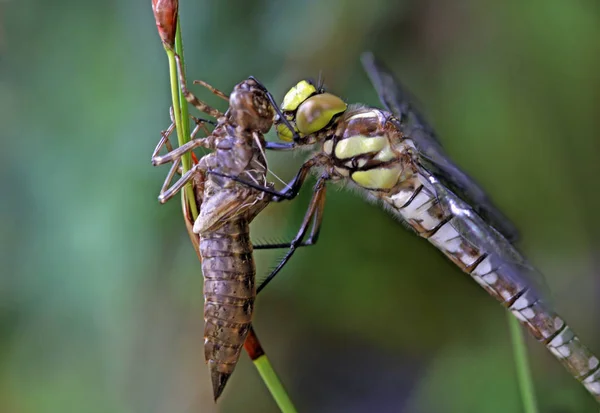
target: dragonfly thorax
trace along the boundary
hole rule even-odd
[[[335,174],[350,178],[352,182],[365,189],[372,190],[389,191],[411,175],[413,171],[409,147],[397,135],[398,131],[388,125],[389,114],[381,110],[362,106],[351,106],[337,121],[323,143],[322,150],[331,160]]]

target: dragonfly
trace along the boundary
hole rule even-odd
[[[222,172],[271,188],[272,184],[267,181],[267,164],[264,149],[265,144],[264,135],[273,125],[278,108],[273,97],[259,81],[252,77],[236,85],[229,97],[217,89],[202,81],[196,81],[229,102],[229,109],[223,113],[203,102],[187,90],[181,63],[177,56],[181,88],[186,100],[202,112],[216,118],[216,122],[194,118],[196,125],[187,144],[174,149],[168,140],[175,127],[174,121],[163,134],[152,156],[153,166],[172,163],[159,195],[159,201],[163,203],[170,199],[188,183],[192,183],[197,203],[200,207],[198,218],[193,222],[187,202],[183,202],[187,229],[201,261],[204,280],[204,318],[205,358],[210,368],[214,399],[218,399],[235,368],[243,345],[254,360],[264,353],[252,328],[251,323],[257,291],[255,280],[256,271],[249,231],[250,222],[268,205],[272,197],[266,193],[209,172]],[[194,155],[194,166],[171,185],[175,175],[180,169],[182,156],[198,147],[214,150],[198,160]],[[197,133],[208,124],[214,124],[214,130],[205,137],[197,138]],[[286,247],[290,244],[261,245],[261,249]],[[159,155],[163,147],[167,148],[167,154]]]
[[[283,117],[278,119],[276,127],[281,142],[267,142],[267,149],[290,150],[305,147],[316,147],[313,153],[283,190],[279,191],[234,177],[236,181],[271,194],[278,200],[291,200],[297,195],[310,171],[315,171],[318,178],[305,218],[286,255],[265,281],[270,282],[295,252],[308,232],[312,238],[321,224],[327,181],[334,181],[352,187],[369,200],[380,204],[421,237],[425,238],[511,312],[528,331],[549,350],[568,371],[600,402],[600,361],[543,298],[543,277],[513,245],[518,237],[515,227],[492,203],[483,190],[446,155],[433,129],[415,108],[411,96],[386,67],[369,52],[362,56],[363,65],[374,86],[385,109],[379,109],[360,104],[348,104],[339,97],[306,80],[302,80],[288,91],[281,106]]]

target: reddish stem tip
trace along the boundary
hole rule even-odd
[[[178,8],[178,0],[152,0],[152,7],[159,35],[164,45],[173,49],[174,47],[175,36],[177,24]]]

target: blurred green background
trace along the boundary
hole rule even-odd
[[[2,133],[0,227],[0,413],[52,412],[273,412],[278,411],[245,353],[219,404],[214,405],[202,348],[202,280],[199,264],[183,227],[178,200],[161,207],[156,198],[167,168],[152,168],[149,158],[162,130],[168,125],[169,90],[166,58],[154,26],[150,1],[32,1],[0,1],[0,129]],[[328,88],[351,102],[379,103],[358,61],[361,51],[372,48],[414,92],[453,158],[478,180],[522,232],[521,248],[546,275],[557,308],[591,348],[600,353],[600,238],[598,177],[600,172],[600,4],[590,0],[474,1],[227,1],[180,1],[189,78],[200,78],[225,91],[249,75],[256,75],[279,99],[299,78],[323,76]],[[520,404],[505,314],[503,309],[424,240],[418,239],[379,208],[331,186],[319,246],[301,250],[258,300],[254,326],[298,409],[303,412],[519,412]],[[537,395],[543,412],[594,412],[594,401],[538,343],[528,340]],[[254,240],[292,238],[311,194],[307,188],[297,202],[269,207],[253,226]],[[281,178],[290,178],[304,157],[277,153],[269,165]],[[256,252],[259,273],[264,275],[279,257],[278,253]],[[204,91],[197,92],[210,103],[222,104]]]

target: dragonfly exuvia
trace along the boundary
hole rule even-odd
[[[197,247],[201,258],[204,281],[205,358],[210,367],[215,401],[220,396],[238,361],[242,347],[252,329],[251,322],[257,289],[255,283],[255,266],[249,232],[249,224],[269,203],[271,195],[238,183],[228,178],[208,173],[208,171],[224,173],[261,185],[272,187],[266,178],[267,166],[264,150],[265,143],[263,134],[269,131],[273,124],[277,107],[271,95],[256,79],[250,78],[236,85],[229,98],[219,91],[204,82],[198,82],[229,102],[229,108],[224,114],[200,101],[186,89],[180,63],[178,59],[181,88],[187,100],[201,111],[217,119],[215,129],[206,137],[194,138],[202,125],[208,121],[197,120],[198,125],[192,133],[192,141],[174,150],[169,146],[169,135],[174,131],[174,123],[167,129],[152,156],[153,165],[173,163],[158,197],[161,203],[166,202],[189,182],[193,183],[196,200],[201,209],[189,236]],[[195,165],[170,187],[171,182],[180,165],[182,156],[198,147],[215,150],[202,157]],[[189,211],[183,210],[189,232]],[[285,244],[273,246],[267,245],[262,248],[279,248],[289,246]],[[158,154],[164,145],[170,151],[164,155]],[[257,339],[252,337],[256,347]]]

